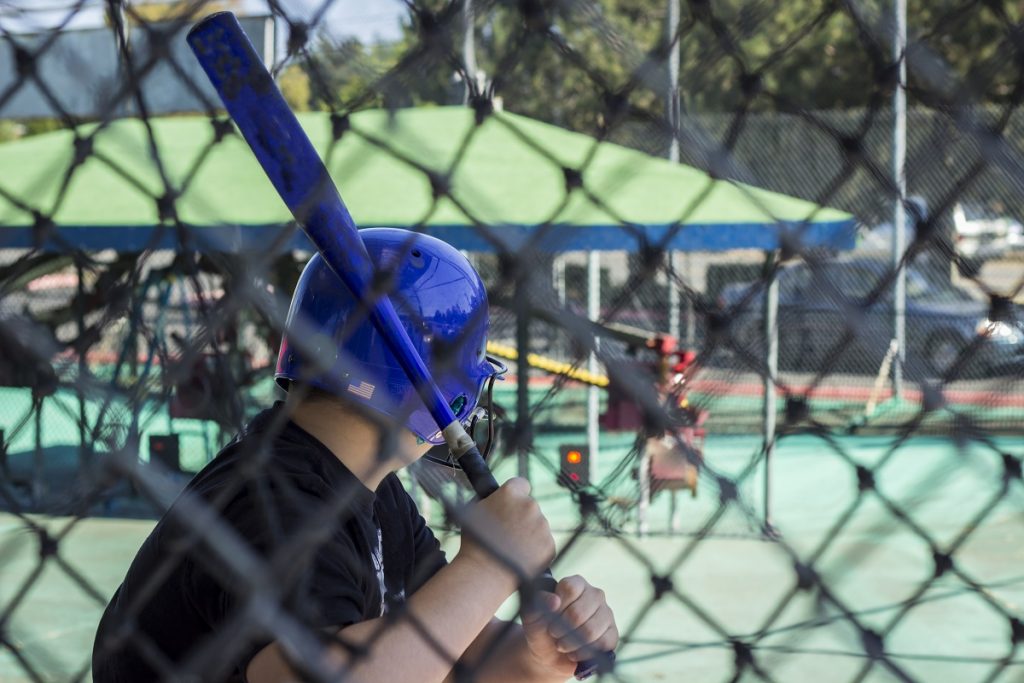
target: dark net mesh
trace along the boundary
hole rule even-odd
[[[490,353],[511,367],[493,389],[491,416],[474,430],[498,479],[527,476],[558,541],[555,575],[580,574],[605,591],[621,636],[611,680],[1018,680],[1022,674],[1024,531],[1024,398],[1024,175],[1020,102],[1024,91],[1021,5],[996,2],[908,2],[904,44],[898,6],[883,2],[604,0],[407,2],[405,6],[343,2],[25,2],[0,2],[0,525],[0,681],[91,680],[96,624],[154,522],[170,510],[180,532],[172,549],[135,588],[125,622],[94,656],[105,661],[132,650],[162,680],[225,680],[255,644],[278,643],[300,677],[344,681],[404,624],[462,680],[489,680],[499,647],[460,660],[437,636],[437,621],[396,604],[372,636],[357,642],[323,626],[299,575],[330,542],[323,534],[358,497],[343,486],[316,509],[300,509],[284,543],[261,548],[228,513],[241,491],[264,486],[285,498],[297,494],[273,477],[271,442],[286,426],[278,417],[247,448],[245,468],[217,495],[199,496],[184,487],[259,412],[285,396],[272,377],[282,337],[289,332],[313,345],[318,331],[286,322],[289,298],[313,249],[271,188],[185,45],[186,30],[213,10],[236,10],[358,220],[437,235],[463,251],[487,285]],[[229,598],[224,617],[180,651],[171,652],[142,615],[187,556]],[[451,558],[475,508],[463,473],[425,459],[398,474]],[[502,538],[479,541],[503,563]],[[517,617],[516,599],[500,615]]]

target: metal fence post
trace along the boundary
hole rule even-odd
[[[591,483],[598,481],[599,465],[599,444],[600,440],[599,427],[600,401],[600,389],[592,384],[588,387],[587,402],[587,442],[590,453],[589,464],[590,470],[589,475]],[[587,316],[592,321],[600,320],[601,282],[600,252],[592,250],[587,253]],[[592,377],[598,373],[598,363],[596,351],[600,342],[596,337],[594,343],[594,349],[588,356],[587,368]]]
[[[893,392],[894,398],[902,398],[904,389],[903,385],[906,356],[906,337],[905,322],[906,300],[906,269],[900,265],[906,248],[906,94],[905,86],[907,77],[905,49],[906,43],[906,0],[894,0],[894,21],[895,29],[893,41],[894,57],[898,64],[898,76],[893,95],[893,173],[897,196],[894,204],[891,261],[896,273],[893,296],[893,334],[898,346],[892,366]]]
[[[764,270],[769,277],[765,294],[763,334],[766,342],[764,385],[764,424],[763,429],[764,447],[764,522],[766,530],[772,530],[771,515],[771,469],[775,446],[777,422],[776,380],[778,369],[778,327],[777,322],[778,300],[778,280],[774,272],[775,258],[774,252],[767,252]]]

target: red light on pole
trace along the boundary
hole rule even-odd
[[[586,446],[572,445],[564,445],[559,448],[561,466],[558,481],[560,485],[575,488],[589,485],[590,478],[589,450]]]

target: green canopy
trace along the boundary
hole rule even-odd
[[[497,112],[475,128],[473,111],[463,107],[431,107],[395,111],[368,110],[342,120],[321,112],[300,115],[301,122],[325,160],[353,216],[360,226],[417,226],[466,250],[493,250],[499,245],[515,247],[529,238],[546,250],[615,249],[635,250],[650,242],[682,250],[770,249],[778,246],[780,230],[792,232],[806,245],[852,248],[855,233],[851,216],[798,199],[733,182],[711,179],[707,173],[510,113]],[[167,117],[150,120],[160,164],[154,162],[143,121],[132,119],[116,120],[93,137],[94,126],[67,131],[39,135],[0,146],[0,247],[59,246],[130,251],[150,247],[178,247],[186,237],[193,248],[230,250],[265,247],[291,218],[241,137],[229,134],[217,143],[216,125],[202,117]],[[309,248],[302,233],[285,237],[289,246]],[[160,173],[164,173],[174,194],[168,195]],[[177,230],[173,213],[186,230]],[[75,168],[76,154],[86,160]]]

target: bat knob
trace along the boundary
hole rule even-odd
[[[596,656],[582,662],[578,663],[574,674],[575,680],[584,680],[596,674],[605,674],[610,672],[614,669],[615,659],[615,653],[611,651],[600,653]]]

